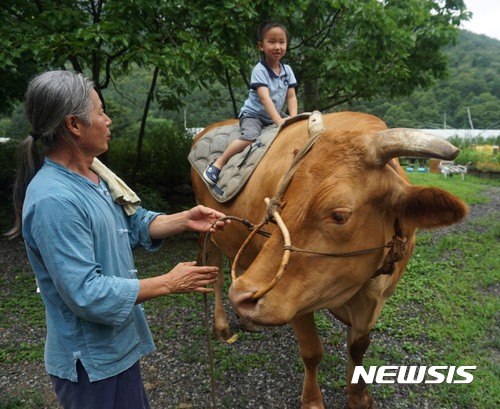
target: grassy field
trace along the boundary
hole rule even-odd
[[[487,215],[476,217],[459,228],[436,234],[432,232],[419,232],[417,249],[395,294],[391,297],[374,329],[372,344],[366,356],[365,366],[376,365],[477,365],[472,384],[413,385],[402,399],[396,385],[374,385],[371,389],[377,400],[387,403],[381,407],[400,408],[419,408],[420,397],[425,396],[436,408],[487,409],[500,407],[499,311],[500,269],[500,208]],[[33,292],[33,277],[26,261],[19,257],[4,255],[3,272],[0,276],[2,291],[0,295],[0,364],[2,369],[24,362],[43,362],[43,338],[37,335],[44,332],[44,314],[42,300]],[[320,380],[323,388],[341,388],[345,386],[345,358],[327,351],[342,350],[345,342],[345,332],[326,312],[318,312],[317,321],[327,353],[320,368]],[[458,177],[445,179],[439,174],[410,174],[413,183],[440,187],[453,193],[471,205],[487,202],[488,198],[481,194],[492,185],[499,186],[500,182],[467,177],[463,181]],[[256,367],[272,364],[272,357],[265,352],[254,351],[249,354],[240,354],[236,351],[214,343],[217,380],[231,385],[230,373],[239,372],[244,374]],[[195,256],[194,240],[188,240],[189,251],[183,248],[181,239],[170,246],[168,260],[160,255],[151,257],[140,253],[136,254],[138,267],[147,275],[156,275],[166,271],[178,262]],[[187,296],[174,296],[148,304],[149,313],[156,316],[172,314],[171,309],[177,305],[192,308],[193,321],[200,316],[202,307]],[[27,397],[27,391],[19,391],[19,396],[11,395],[0,397],[0,409],[25,409],[43,406],[43,397],[35,393]],[[159,349],[166,343],[175,341],[178,328],[173,324],[166,330],[152,322],[152,327]],[[15,336],[20,321],[34,335],[27,338]],[[259,340],[260,334],[240,334],[240,342]],[[193,331],[202,339],[205,328],[201,322]],[[297,373],[302,373],[298,355],[293,357]],[[191,345],[185,359],[190,359],[194,353]],[[188,315],[181,320],[191,320]]]
[[[475,218],[470,229],[458,229],[435,240],[432,232],[419,232],[417,247],[400,284],[396,292],[388,302],[373,332],[405,339],[402,350],[389,351],[394,354],[396,362],[418,365],[477,365],[473,383],[466,385],[443,384],[438,388],[427,388],[426,393],[433,395],[441,408],[457,407],[462,408],[489,408],[500,407],[500,360],[499,353],[500,341],[498,324],[500,305],[500,208],[484,217]],[[448,190],[470,204],[482,203],[488,199],[481,194],[486,184],[499,185],[496,181],[486,181],[468,177],[463,181],[458,177],[444,179],[441,175],[427,174],[411,174],[413,184],[436,186]],[[406,362],[408,354],[425,357],[424,362]],[[377,345],[371,364],[383,364],[377,357]],[[429,341],[421,345],[423,335]],[[387,388],[387,394],[391,394],[391,388]]]

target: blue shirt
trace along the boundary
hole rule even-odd
[[[134,215],[127,216],[120,205],[113,202],[105,182],[95,183],[46,158],[44,165],[29,184],[23,206],[22,231],[29,259],[37,279],[46,310],[47,337],[45,347],[45,363],[48,374],[77,382],[76,361],[80,359],[92,381],[98,381],[118,374],[129,368],[143,356],[155,349],[142,305],[134,305],[140,288],[134,264],[132,251],[138,244],[151,251],[158,249],[162,241],[152,242],[149,233],[149,225],[159,213],[150,212],[140,207]]]
[[[296,88],[298,84],[294,75],[293,71],[290,66],[280,62],[281,67],[279,76],[266,64],[265,60],[261,60],[252,70],[249,95],[240,111],[240,118],[247,116],[259,118],[265,125],[270,125],[274,123],[265,109],[258,95],[257,90],[260,86],[268,87],[270,96],[276,109],[282,118],[287,116],[285,113],[281,112],[285,103],[289,88]]]

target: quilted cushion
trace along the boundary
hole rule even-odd
[[[244,150],[231,158],[221,171],[218,182],[214,187],[205,182],[209,190],[215,199],[222,203],[229,201],[238,193],[245,184],[264,155],[282,128],[298,120],[309,118],[310,113],[305,113],[294,117],[289,118],[279,127],[272,125],[263,128],[263,131],[256,141],[250,145]],[[220,156],[232,140],[239,138],[240,134],[240,128],[238,124],[232,124],[213,129],[197,141],[190,152],[188,158],[191,164],[196,170],[201,177],[207,166]]]

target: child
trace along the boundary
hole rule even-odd
[[[297,115],[298,104],[295,89],[298,85],[291,67],[279,61],[285,56],[287,48],[287,31],[284,26],[276,22],[267,22],[260,25],[258,31],[258,47],[265,57],[253,68],[249,95],[242,108],[239,115],[241,131],[240,138],[231,142],[222,155],[209,165],[203,174],[203,178],[211,185],[216,185],[222,168],[232,156],[242,151],[249,145],[254,142],[261,133],[263,127],[274,124],[279,125],[287,115],[281,112],[286,99],[289,116]]]

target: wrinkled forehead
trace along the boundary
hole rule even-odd
[[[102,106],[102,102],[98,94],[94,88],[91,92],[90,97],[91,105],[91,109],[101,109],[103,105]]]

